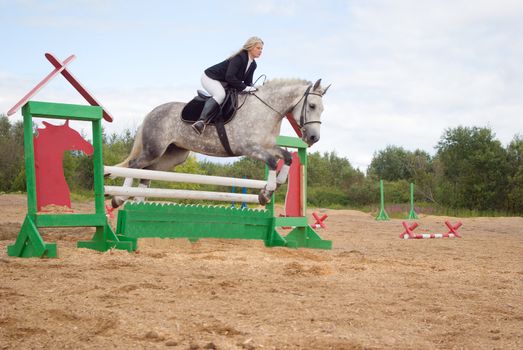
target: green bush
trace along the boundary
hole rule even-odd
[[[327,207],[335,205],[346,207],[349,203],[348,195],[341,190],[330,187],[321,187],[312,187],[308,189],[307,193],[307,197],[309,205],[316,207]]]

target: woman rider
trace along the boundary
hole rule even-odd
[[[212,97],[207,100],[199,118],[192,126],[195,131],[200,134],[204,131],[205,127],[216,108],[220,106],[226,95],[224,87],[233,88],[240,92],[252,93],[257,89],[252,86],[253,76],[255,70],[257,66],[255,59],[260,57],[262,52],[264,43],[259,37],[252,37],[248,39],[240,50],[222,62],[208,68],[204,72],[201,77],[201,83],[203,87]]]

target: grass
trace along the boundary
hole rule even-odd
[[[466,218],[473,217],[522,217],[523,215],[521,214],[497,210],[477,210],[461,208],[448,208],[439,206],[426,202],[421,202],[415,204],[415,210],[417,214],[425,215],[446,216]],[[403,219],[407,217],[410,210],[410,203],[397,203],[393,204],[386,204],[385,209],[388,215],[392,218],[399,219]],[[359,206],[351,205],[343,205],[335,203],[321,206],[322,207],[337,210],[341,210],[345,209],[356,210],[375,215],[379,212],[379,205],[363,205]],[[82,202],[88,202],[93,200],[93,192],[88,190],[74,190],[71,194],[71,200]],[[185,200],[179,201],[175,200],[163,199],[161,200],[187,204],[201,204],[201,201],[195,201]],[[283,195],[276,198],[276,204],[280,205],[284,205],[284,200]],[[213,204],[230,205],[230,203],[224,202],[208,202],[207,204]],[[14,194],[25,194],[25,192],[16,191],[18,192],[8,192]],[[315,207],[312,203],[308,203],[308,206]],[[0,194],[7,194],[4,192],[0,192]],[[256,205],[249,205],[250,208]]]
[[[432,203],[422,202],[420,203],[416,203],[415,210],[418,215],[424,215],[445,216],[466,218],[473,217],[519,217],[523,216],[522,214],[505,212],[506,211],[487,210],[483,211],[460,208],[447,208],[435,205]],[[399,219],[406,219],[410,211],[410,203],[397,203],[393,204],[385,204],[385,210],[390,218]],[[348,209],[361,211],[376,216],[379,211],[379,204],[371,205],[353,206],[355,205],[344,206],[337,204],[333,204],[325,206],[331,209]]]
[[[505,211],[493,210],[474,210],[463,208],[449,208],[435,205],[432,203],[421,202],[416,204],[414,209],[418,215],[424,215],[445,216],[466,218],[473,217],[514,217],[521,216],[521,214],[511,213]],[[406,218],[410,210],[410,203],[403,203],[399,204],[393,204],[385,205],[385,209],[391,218]],[[370,212],[378,214],[379,206],[372,206]]]
[[[88,202],[93,200],[94,199],[94,195],[93,191],[85,190],[74,190],[76,191],[70,193],[70,196],[72,201],[83,202]]]

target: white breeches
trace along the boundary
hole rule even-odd
[[[201,77],[201,83],[204,89],[214,98],[217,103],[221,105],[224,100],[226,95],[225,90],[221,83],[219,81],[209,78],[204,72]]]

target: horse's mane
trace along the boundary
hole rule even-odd
[[[278,78],[276,79],[272,79],[265,82],[260,88],[261,89],[266,90],[264,89],[271,90],[272,90],[287,86],[297,85],[301,85],[305,86],[311,84],[311,82],[303,79],[291,78],[293,79],[284,79]]]

